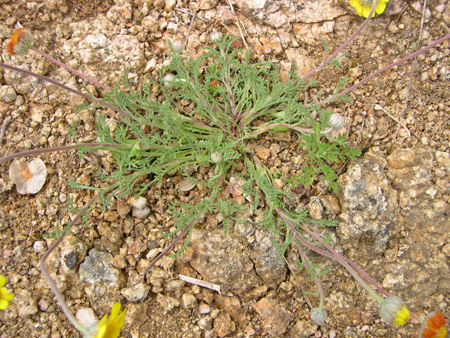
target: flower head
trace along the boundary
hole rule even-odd
[[[372,0],[350,0],[350,5],[354,7],[356,10],[358,15],[361,16],[368,18],[369,15],[372,7]],[[377,2],[374,13],[373,12],[372,17],[374,17],[375,13],[379,14],[383,13],[386,7],[386,2],[390,1],[388,0],[377,0]]]
[[[217,32],[213,32],[210,37],[211,41],[216,44],[220,43],[221,39],[222,41],[223,36],[221,32],[215,31]]]
[[[85,338],[116,338],[120,336],[120,331],[124,324],[125,316],[127,309],[124,309],[120,314],[119,312],[121,308],[121,303],[114,303],[111,310],[111,314],[108,320],[108,315],[105,315],[99,323],[94,325],[98,325],[94,336],[89,335]]]
[[[344,125],[344,117],[338,113],[333,113],[329,118],[329,123],[330,127],[336,130],[337,130],[341,129]]]
[[[184,49],[184,43],[182,41],[176,40],[172,42],[172,47],[175,52],[178,53],[182,52]]]
[[[426,321],[427,328],[424,328],[421,334],[421,337],[428,338],[445,338],[447,334],[447,330],[445,326],[446,322],[445,318],[441,312],[436,312],[433,316],[429,317]]]
[[[380,316],[385,322],[396,325],[404,325],[406,321],[409,317],[409,311],[405,305],[403,300],[401,298],[394,296],[390,296],[381,301],[380,308],[379,312]]]
[[[32,48],[32,44],[33,40],[32,36],[30,32],[27,28],[22,27],[15,30],[11,37],[9,42],[6,48],[9,53],[13,55],[23,55],[27,54],[28,50]]]
[[[325,320],[327,317],[328,316],[326,311],[324,308],[320,307],[315,307],[311,309],[310,316],[313,321],[317,324],[320,325],[324,325]]]
[[[3,310],[9,305],[8,302],[12,301],[14,297],[14,293],[9,293],[8,291],[4,286],[6,282],[6,278],[4,276],[0,275],[0,309]]]

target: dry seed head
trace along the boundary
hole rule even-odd
[[[219,152],[213,152],[215,153],[211,154],[211,162],[216,163],[220,162],[222,158],[222,154]]]
[[[9,176],[12,181],[16,184],[17,192],[20,194],[35,194],[40,191],[46,180],[47,171],[45,165],[43,161],[39,159],[34,159],[28,164],[22,161],[18,160],[13,161],[9,169]]]

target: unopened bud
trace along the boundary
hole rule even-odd
[[[213,32],[210,37],[211,41],[216,44],[220,43],[223,37],[222,33],[220,32]]]
[[[316,307],[312,308],[310,313],[310,317],[316,324],[320,325],[324,325],[324,322],[327,317],[327,313],[325,309],[320,307]]]
[[[219,152],[214,152],[211,156],[211,162],[216,163],[220,162],[222,158],[222,154]]]
[[[338,113],[335,113],[331,115],[329,119],[329,123],[330,127],[336,130],[338,130],[342,128],[344,124],[344,117]]]
[[[164,86],[168,87],[172,87],[173,86],[175,81],[176,81],[176,76],[172,74],[167,74],[163,79]]]
[[[183,51],[184,49],[184,43],[178,40],[176,40],[172,42],[172,47],[174,51],[174,52],[179,53]]]

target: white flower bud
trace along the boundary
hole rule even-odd
[[[404,325],[410,314],[403,300],[396,296],[389,296],[383,300],[380,304],[379,314],[382,319],[387,323],[397,325]]]
[[[216,163],[220,162],[222,158],[222,154],[219,152],[214,152],[211,156],[211,162]]]
[[[174,40],[176,41],[172,41],[172,47],[175,52],[178,53],[182,52],[184,49],[184,43],[178,40]]]
[[[220,32],[213,32],[210,37],[211,41],[216,44],[220,43],[223,37],[222,33]]]
[[[325,309],[323,308],[318,307],[314,307],[313,309],[312,307],[310,314],[310,318],[318,325],[324,325],[324,322],[327,317],[327,313]]]
[[[176,76],[172,74],[167,74],[163,79],[164,86],[168,87],[172,87],[173,86],[175,81],[176,81]]]
[[[330,127],[336,130],[338,130],[342,128],[344,124],[344,117],[342,116],[338,113],[335,113],[331,115],[329,119],[329,123]]]

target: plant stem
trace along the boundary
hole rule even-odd
[[[390,295],[378,284],[367,275],[359,266],[349,259],[341,255],[337,252],[329,245],[325,243],[323,245],[333,254],[338,257],[344,260],[348,263],[356,270],[367,280],[373,285],[382,293],[387,297]],[[306,225],[302,225],[302,229],[309,234],[321,242],[325,241],[318,235],[309,229]]]
[[[312,129],[303,128],[293,125],[291,125],[287,123],[273,123],[275,124],[270,124],[263,127],[258,128],[256,131],[252,132],[252,136],[255,137],[260,134],[268,131],[274,128],[279,127],[285,127],[296,131],[301,133],[308,134],[313,134],[315,131]],[[320,132],[321,135],[325,135],[330,133],[330,132],[334,130],[335,129],[330,127]]]
[[[108,91],[112,90],[110,88],[83,74],[61,62],[55,59],[49,55],[42,51],[34,47],[30,49],[51,61],[71,72],[76,74],[77,75],[94,84],[103,88]]]
[[[346,260],[340,257],[333,254],[320,249],[311,244],[303,238],[302,234],[297,230],[289,220],[286,215],[283,211],[277,207],[274,207],[279,215],[288,226],[298,239],[306,246],[317,253],[321,255],[329,258],[336,261],[344,267],[353,277],[359,283],[365,288],[367,292],[379,302],[381,302],[383,299],[375,293],[375,291],[369,287],[369,286],[358,274],[347,262]]]
[[[40,268],[42,272],[47,280],[61,308],[66,316],[76,329],[83,333],[83,334],[87,332],[87,328],[80,324],[73,314],[68,306],[65,301],[63,296],[56,285],[55,281],[53,279],[47,269],[45,263],[46,260],[55,249],[61,242],[67,233],[64,229],[60,236],[46,252],[42,257],[40,261]],[[83,207],[76,215],[72,221],[70,222],[69,226],[76,224],[80,219],[84,211],[90,207],[101,195],[114,189],[118,186],[118,183],[112,185],[102,193],[97,194],[88,201]]]
[[[5,156],[0,158],[0,163],[1,163],[20,157],[24,157],[36,155],[53,152],[66,151],[70,150],[77,149],[84,146],[88,147],[99,148],[123,148],[123,145],[115,144],[91,143],[82,143],[80,144],[70,145],[57,147],[38,149],[20,152]]]
[[[114,111],[128,115],[130,115],[129,113],[125,112],[114,106],[100,99],[96,98],[84,93],[77,90],[71,88],[59,82],[39,74],[13,66],[0,62],[0,67],[18,72],[37,78],[43,81],[51,83],[64,89],[72,93],[80,96],[86,98],[86,99],[103,105]]]
[[[76,329],[83,333],[86,332],[86,328],[82,325],[77,320],[66,303],[63,296],[56,285],[56,284],[47,269],[45,263],[46,260],[56,247],[58,247],[61,242],[67,233],[64,229],[61,235],[53,244],[42,257],[40,261],[40,268],[42,272],[47,280],[58,302],[58,303],[66,316]],[[70,226],[78,222],[82,214],[90,205],[96,201],[96,200],[101,194],[97,194],[80,210],[72,221],[71,220]]]
[[[186,234],[198,220],[199,218],[203,216],[204,211],[206,210],[204,209],[199,213],[202,215],[190,221],[182,232],[170,243],[168,247],[164,249],[161,253],[156,256],[152,261],[144,270],[142,274],[145,276],[149,270],[153,267],[156,262],[167,254],[167,252],[171,250],[180,239],[183,238]]]
[[[337,99],[337,98],[350,92],[359,86],[365,83],[374,77],[410,59],[414,58],[419,55],[432,48],[436,45],[450,38],[450,34],[447,35],[439,39],[427,46],[418,51],[407,56],[389,65],[384,67],[368,76],[356,84],[349,88],[329,98],[319,102],[315,105],[323,105],[329,102]]]
[[[302,247],[299,243],[297,243],[298,245],[297,247],[302,260],[309,272],[311,269],[308,259]],[[323,308],[324,297],[324,293],[321,285],[316,276],[314,279],[313,279],[319,292],[320,298],[319,308]]]
[[[353,35],[343,44],[332,54],[324,61],[318,66],[317,67],[301,76],[301,79],[304,80],[310,76],[313,75],[319,71],[338,55],[362,30],[369,22],[375,9],[377,1],[375,0],[374,0],[372,6],[370,13],[368,17]]]

